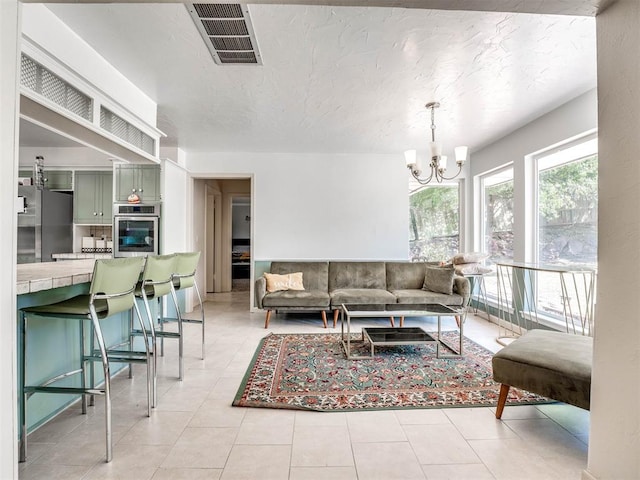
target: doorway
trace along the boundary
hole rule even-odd
[[[232,291],[249,291],[249,287],[251,266],[251,198],[248,196],[234,196],[232,202]]]
[[[205,273],[207,293],[220,293],[236,291],[250,291],[251,278],[252,224],[251,220],[252,214],[252,178],[204,178],[194,179],[194,238],[204,238],[202,251],[205,257]]]

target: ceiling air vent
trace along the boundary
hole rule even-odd
[[[222,65],[233,64],[246,64],[261,65],[262,61],[251,22],[247,5],[239,4],[210,4],[187,4],[187,7],[215,62]]]

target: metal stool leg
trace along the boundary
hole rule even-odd
[[[21,320],[20,324],[21,334],[21,358],[20,367],[21,367],[19,380],[20,382],[20,389],[19,393],[22,397],[22,407],[20,411],[20,431],[19,454],[19,462],[26,462],[27,439],[26,416],[27,403],[28,395],[24,393],[24,388],[26,384],[26,330],[27,332],[26,324],[27,322],[25,314],[21,311],[20,316]]]
[[[104,375],[105,409],[106,462],[110,462],[113,458],[112,445],[112,427],[111,408],[110,385],[110,368],[105,343],[96,312],[92,304],[90,307],[92,323],[95,337],[98,343]]]
[[[86,354],[85,349],[84,320],[79,322],[80,359],[81,381],[81,388],[86,390],[86,369],[85,367],[86,363],[85,356]],[[87,394],[82,394],[81,400],[81,404],[82,414],[87,414]]]
[[[151,340],[151,350],[153,365],[152,390],[152,406],[155,408],[157,405],[157,341],[153,319],[148,301],[145,295],[143,293],[143,298],[145,309],[150,326]]]
[[[201,295],[200,294],[199,289],[196,282],[194,282],[194,286],[196,291],[200,307],[201,319],[200,318],[201,324],[201,339],[202,359],[205,360],[205,317],[204,308]]]
[[[178,337],[179,349],[179,380],[183,380],[184,371],[183,348],[183,327],[182,318],[178,304],[177,296],[175,290],[172,285],[171,290],[171,296],[173,300],[176,311],[179,339]]]

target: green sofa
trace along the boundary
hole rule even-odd
[[[304,290],[287,290],[268,293],[264,276],[255,280],[255,306],[266,311],[265,328],[268,328],[272,312],[320,311],[325,329],[327,325],[326,312],[333,311],[333,323],[335,328],[342,303],[386,304],[391,303],[413,304],[424,303],[440,303],[453,306],[467,306],[470,295],[470,284],[466,277],[454,276],[451,294],[441,293],[424,289],[426,269],[437,265],[428,262],[340,261],[275,261],[271,263],[270,273],[283,274],[302,272]]]

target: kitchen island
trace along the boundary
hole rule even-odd
[[[90,282],[95,260],[94,258],[81,260],[18,264],[17,267],[17,294],[20,295],[76,285]]]

